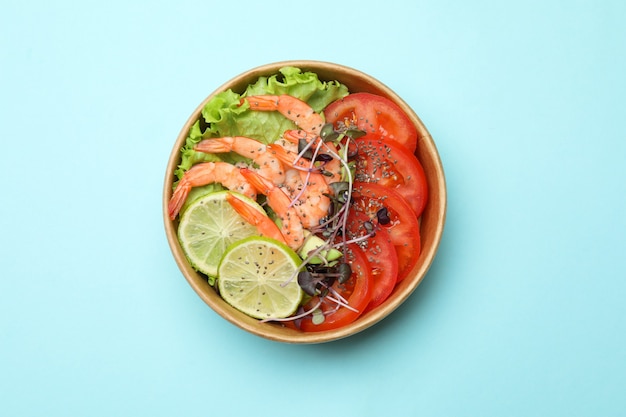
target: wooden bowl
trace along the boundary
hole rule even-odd
[[[389,315],[407,299],[424,278],[436,254],[444,228],[446,213],[446,188],[443,168],[433,139],[415,112],[393,91],[381,82],[362,72],[351,68],[333,63],[303,60],[272,63],[254,68],[230,80],[218,88],[203,101],[193,112],[178,135],[171,152],[166,171],[163,192],[163,215],[166,234],[173,256],[184,277],[198,295],[218,314],[233,324],[251,333],[271,340],[288,343],[320,343],[341,339],[367,329]],[[241,94],[249,84],[253,83],[261,76],[275,75],[283,66],[292,66],[317,73],[322,81],[337,80],[347,86],[350,92],[368,92],[382,95],[396,102],[409,116],[418,129],[418,144],[415,154],[422,164],[426,174],[429,190],[429,198],[421,219],[421,243],[422,249],[417,263],[410,275],[399,283],[392,294],[382,305],[360,317],[350,325],[331,331],[306,333],[297,331],[272,323],[262,323],[242,313],[228,305],[208,284],[206,278],[191,267],[177,239],[178,220],[171,221],[168,215],[168,203],[172,193],[172,185],[175,178],[174,173],[180,163],[180,149],[184,144],[190,128],[201,116],[201,111],[205,104],[218,93],[230,89]]]

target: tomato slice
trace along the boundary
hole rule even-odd
[[[414,215],[410,206],[401,195],[392,189],[376,183],[358,183],[353,184],[353,209],[363,213],[370,219],[376,221],[379,210],[386,208],[390,222],[380,228],[387,231],[396,251],[398,264],[397,282],[405,278],[416,264],[420,253],[421,247],[418,219]]]
[[[351,94],[328,105],[324,111],[326,121],[334,124],[337,129],[339,121],[356,127],[375,137],[382,137],[394,140],[406,147],[412,154],[416,150],[418,133],[417,129],[403,110],[391,100],[375,94],[361,92]]]
[[[428,188],[424,170],[417,157],[402,146],[392,141],[362,137],[355,141],[357,153],[355,158],[356,164],[356,171],[355,180],[361,182],[373,182],[394,189],[408,202],[417,217],[421,215],[426,204],[428,196]]]
[[[375,235],[361,241],[359,245],[365,252],[372,275],[373,283],[373,290],[370,302],[367,309],[369,310],[379,305],[386,300],[393,290],[397,282],[398,266],[396,250],[386,229],[377,229]],[[355,239],[363,237],[369,233],[365,226],[366,222],[370,221],[370,217],[362,212],[351,210],[349,214],[346,233],[349,239]]]
[[[325,314],[325,320],[319,324],[314,324],[311,317],[307,317],[301,320],[300,325],[300,329],[307,332],[324,331],[339,328],[353,322],[362,314],[370,301],[373,288],[373,281],[370,266],[364,251],[356,244],[347,244],[345,256],[352,270],[351,277],[344,283],[335,282],[331,288],[346,300],[351,309],[342,306],[338,308],[336,303],[324,298],[320,307]],[[314,307],[319,301],[319,297],[313,297],[304,308],[306,310]]]

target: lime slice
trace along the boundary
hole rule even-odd
[[[300,267],[302,261],[294,251],[287,246],[275,240],[263,237],[250,237],[231,246],[224,255],[219,267],[217,280],[220,294],[224,300],[237,309],[252,317],[260,319],[288,317],[296,311],[303,297],[303,292],[298,284],[294,274]]]
[[[237,241],[253,235],[258,235],[257,228],[246,221],[234,210],[225,197],[233,191],[220,191],[210,193],[200,197],[193,201],[180,217],[178,232],[178,236],[181,246],[192,266],[197,270],[211,277],[217,276],[217,269],[220,261],[227,247]],[[250,198],[237,193],[237,197],[263,213],[263,208]]]

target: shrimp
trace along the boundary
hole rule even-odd
[[[307,103],[295,97],[288,95],[257,95],[244,98],[240,102],[248,101],[251,109],[257,111],[277,111],[295,123],[300,130],[286,131],[282,138],[297,144],[299,139],[304,139],[308,142],[318,139],[321,141],[320,134],[325,122],[324,118],[313,110]],[[341,181],[341,162],[337,158],[337,148],[331,143],[322,142],[325,149],[331,154],[332,158],[329,162],[325,163],[327,170],[331,175],[332,182]]]
[[[242,99],[241,104],[245,99],[249,104],[251,109],[257,111],[277,111],[292,121],[300,128],[312,134],[319,134],[325,122],[322,116],[314,111],[307,103],[295,97],[288,95],[258,95],[256,96],[250,96]]]
[[[254,171],[247,168],[241,168],[240,172],[253,187],[260,193],[266,196],[268,204],[271,208],[281,220],[280,230],[287,245],[296,251],[304,243],[304,228],[300,219],[295,209],[290,206],[290,197],[279,187],[269,180],[263,177]]]
[[[286,243],[285,238],[276,224],[265,214],[256,209],[252,208],[251,206],[232,194],[228,194],[226,197],[227,202],[232,206],[235,211],[239,214],[249,223],[255,226],[261,235],[277,240],[283,243]]]
[[[327,216],[331,203],[330,199],[328,196],[331,192],[330,188],[326,182],[324,175],[309,168],[306,161],[302,159],[295,161],[297,154],[290,152],[279,146],[273,145],[268,145],[275,156],[287,166],[298,167],[287,171],[287,179],[284,186],[293,200],[290,204],[295,207],[304,226],[310,228],[319,226],[320,220]]]
[[[214,183],[220,183],[225,187],[232,190],[237,191],[253,199],[257,196],[255,189],[240,172],[240,169],[233,165],[223,162],[205,162],[194,165],[184,173],[177,185],[169,202],[168,209],[170,218],[174,220],[184,204],[190,191],[194,187],[202,186]]]
[[[207,139],[200,141],[194,148],[194,150],[206,153],[220,153],[233,152],[250,159],[258,166],[258,172],[263,176],[267,178],[271,178],[275,184],[281,184],[285,180],[283,164],[269,152],[266,145],[258,141],[251,138],[240,136],[233,137],[226,137]]]

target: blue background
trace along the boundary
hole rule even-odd
[[[4,173],[0,211],[0,416],[136,415],[381,416],[617,416],[626,413],[626,264],[624,255],[626,228],[626,81],[626,3],[615,1],[328,1],[266,3],[239,1],[72,2],[2,1],[0,19],[0,162]],[[162,226],[161,195],[167,159],[179,130],[195,107],[219,85],[251,67],[287,59],[331,60],[369,73],[397,91],[421,117],[435,139],[446,170],[449,198],[447,223],[440,250],[427,278],[403,306],[381,323],[355,337],[323,345],[286,345],[252,336],[221,319],[187,286],[170,253]]]

